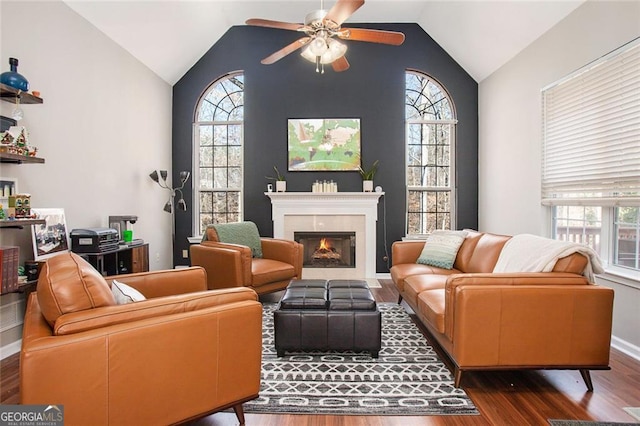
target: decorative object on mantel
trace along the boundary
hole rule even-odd
[[[337,182],[332,181],[328,181],[324,180],[326,181],[315,181],[312,185],[312,192],[316,193],[317,192],[338,192],[338,187]]]
[[[366,169],[366,170],[359,166],[359,172],[363,180],[363,192],[373,192],[373,180],[375,175],[377,171],[379,160],[375,160],[370,168]]]
[[[267,179],[274,180],[276,184],[276,192],[286,192],[286,182],[285,177],[281,174],[276,166],[273,166],[274,172],[275,170],[276,175],[275,177],[271,176],[266,176]]]
[[[18,58],[9,58],[10,71],[5,72],[0,75],[0,82],[7,85],[19,90],[26,92],[29,90],[29,83],[27,79],[16,71],[19,63]]]

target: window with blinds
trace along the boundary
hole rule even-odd
[[[542,90],[543,122],[542,189],[542,203],[548,205],[591,205],[608,206],[621,205],[630,206],[640,205],[640,39],[637,39]]]

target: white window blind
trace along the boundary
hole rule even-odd
[[[619,205],[640,205],[640,39],[637,39],[542,90],[543,122],[542,189],[542,203],[549,205],[586,204],[606,206]]]

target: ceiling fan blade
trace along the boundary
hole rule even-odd
[[[349,63],[344,55],[337,59],[331,64],[335,72],[340,72],[345,71],[350,67]]]
[[[334,22],[339,26],[345,21],[358,9],[364,4],[364,0],[338,0],[330,10],[324,18],[324,20],[330,20]]]
[[[310,37],[303,37],[293,42],[281,49],[275,52],[261,61],[261,63],[267,65],[272,64],[286,56],[292,53],[307,44],[308,44],[311,39]]]
[[[337,34],[339,38],[347,40],[369,42],[393,45],[400,45],[404,42],[405,38],[404,34],[400,32],[380,30],[353,28],[344,28]]]
[[[259,19],[248,19],[245,23],[248,25],[264,27],[291,30],[295,31],[305,26],[302,24],[292,23],[277,21],[263,19]]]

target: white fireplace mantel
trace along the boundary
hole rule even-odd
[[[298,231],[335,230],[330,223],[333,217],[341,223],[334,226],[344,226],[344,221],[339,218],[347,217],[358,217],[363,218],[363,225],[360,232],[356,232],[356,264],[359,258],[361,265],[356,265],[356,271],[344,272],[359,275],[352,278],[375,278],[376,266],[376,227],[379,198],[385,194],[381,192],[265,192],[272,202],[272,218],[274,225],[274,238],[293,239],[292,223],[294,218],[306,218],[310,220],[303,226],[307,229],[294,229]],[[304,277],[310,274],[303,272]]]

